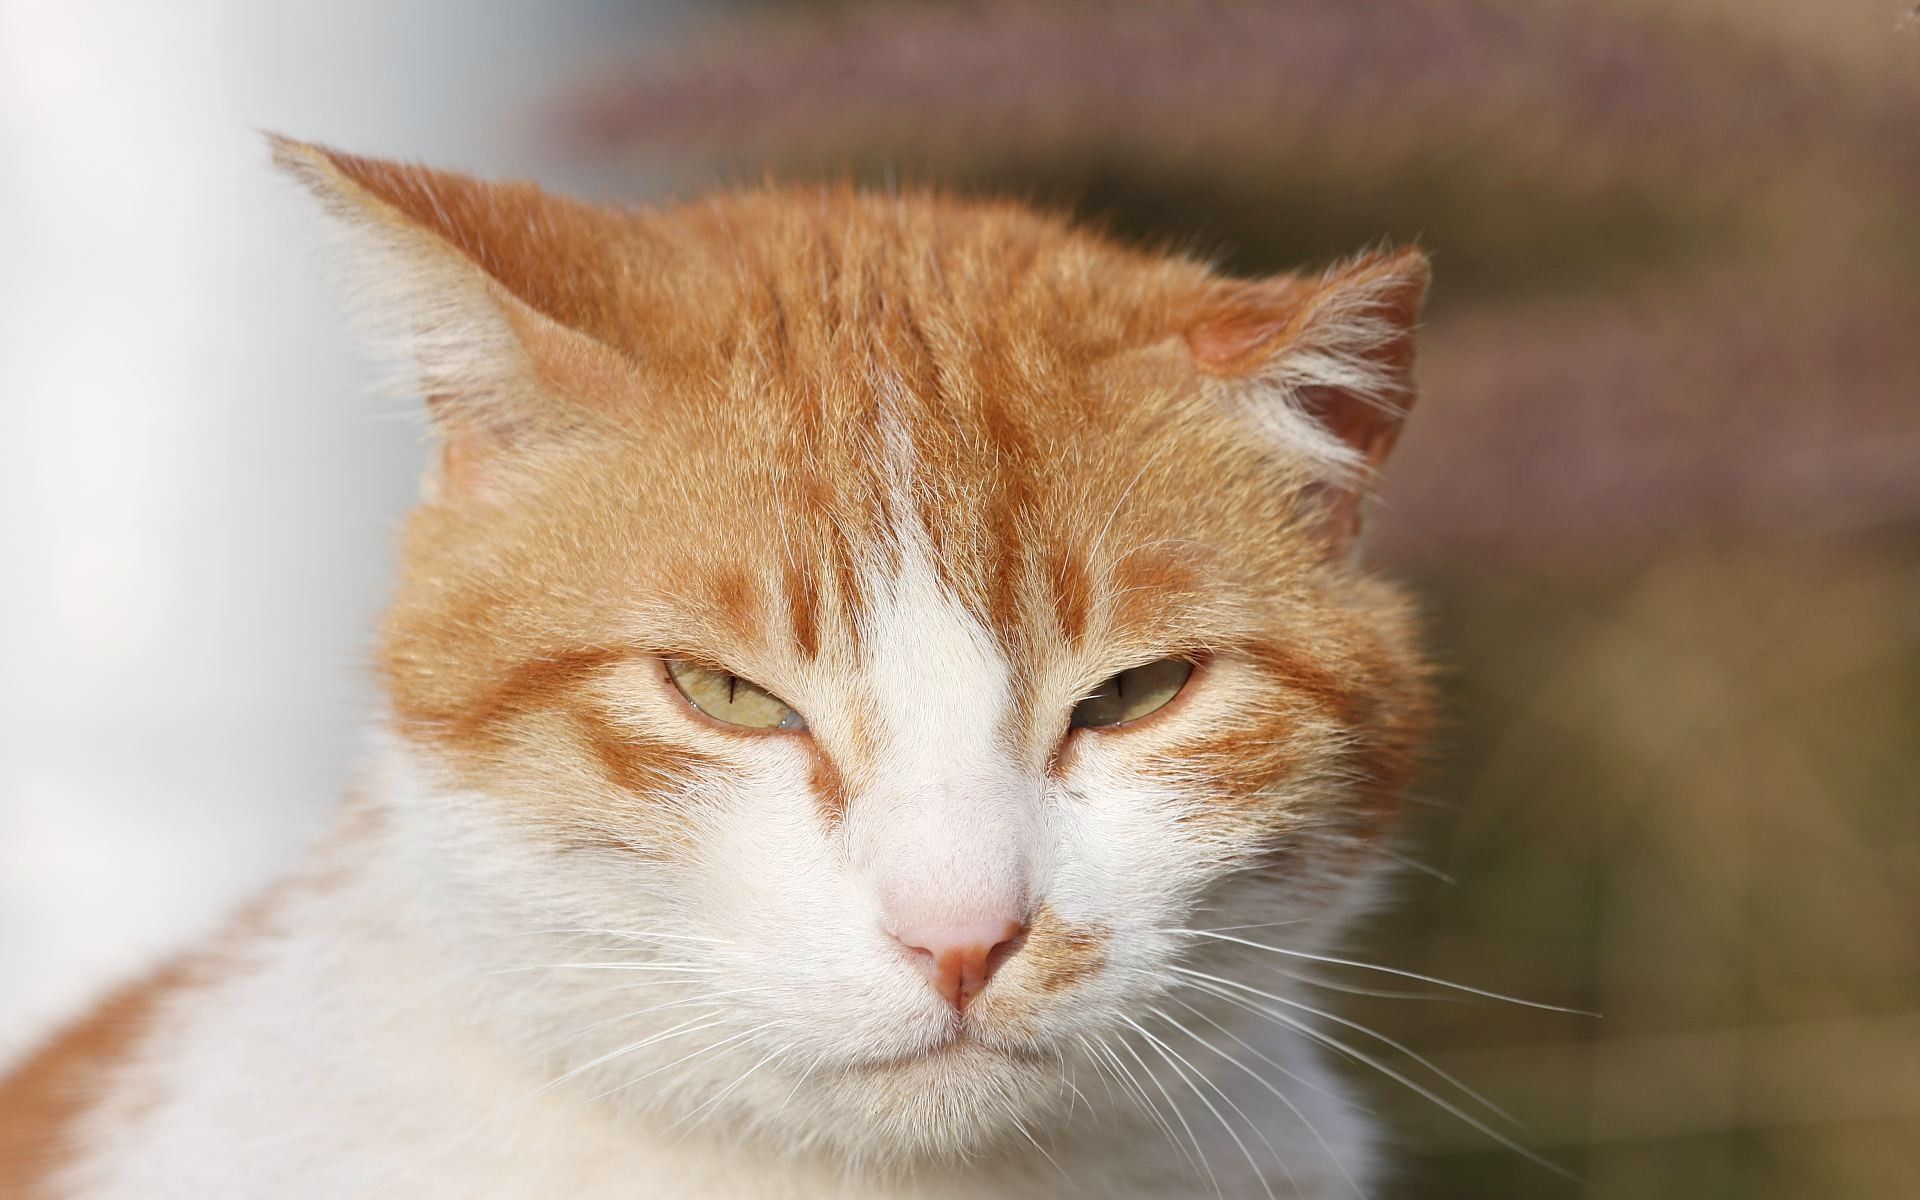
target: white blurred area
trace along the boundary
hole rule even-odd
[[[289,863],[350,779],[372,702],[365,664],[392,557],[392,538],[423,452],[420,429],[403,401],[369,394],[374,371],[350,347],[326,280],[314,206],[269,168],[260,129],[473,170],[556,178],[535,113],[563,77],[644,33],[644,4],[333,0],[273,4],[228,0],[0,0],[0,1064],[16,1056],[105,988],[198,937]]]

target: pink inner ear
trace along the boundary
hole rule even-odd
[[[1195,362],[1203,371],[1219,374],[1238,374],[1257,364],[1266,355],[1266,346],[1278,340],[1289,324],[1285,317],[1253,313],[1206,318],[1187,329],[1185,336],[1189,351]]]
[[[1299,390],[1298,395],[1302,406],[1318,423],[1360,454],[1369,467],[1378,468],[1391,449],[1404,422],[1405,411],[1391,402],[1363,399],[1337,389],[1322,387],[1308,387]]]
[[[1249,375],[1268,362],[1285,354],[1303,332],[1301,312],[1278,314],[1270,308],[1209,315],[1186,329],[1184,337],[1196,366],[1207,374],[1226,377]],[[1405,414],[1403,406],[1359,397],[1334,387],[1306,385],[1292,393],[1301,407],[1329,432],[1359,452],[1370,466],[1379,466],[1391,448]],[[1375,348],[1375,353],[1396,372],[1405,373],[1410,355],[1410,337],[1401,337]]]
[[[1418,250],[1366,255],[1315,280],[1287,277],[1252,283],[1231,283],[1204,301],[1183,332],[1194,365],[1205,374],[1228,378],[1268,376],[1321,427],[1354,450],[1370,466],[1377,467],[1390,451],[1412,399],[1413,330],[1427,285],[1427,261]],[[1320,357],[1362,367],[1359,380],[1314,378],[1314,355],[1300,354],[1301,369],[1289,369],[1288,356],[1302,350],[1318,352]]]

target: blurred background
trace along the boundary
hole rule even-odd
[[[0,1058],[21,1050],[98,988],[196,935],[288,861],[347,779],[370,697],[361,670],[422,443],[406,404],[372,397],[327,296],[308,204],[269,173],[255,127],[607,196],[677,195],[729,179],[845,175],[1018,195],[1077,212],[1130,240],[1189,250],[1249,274],[1324,262],[1384,238],[1421,241],[1436,259],[1419,410],[1389,472],[1374,557],[1425,597],[1450,719],[1410,829],[1399,899],[1354,940],[1361,957],[1605,1015],[1599,1021],[1480,1002],[1344,996],[1342,1012],[1424,1052],[1523,1119],[1516,1138],[1584,1179],[1567,1184],[1383,1078],[1366,1083],[1407,1159],[1385,1197],[1745,1200],[1920,1197],[1920,223],[1920,32],[1894,0],[1474,0],[709,4],[70,3],[0,0],[0,914]]]

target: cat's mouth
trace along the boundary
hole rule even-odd
[[[934,1065],[962,1067],[969,1063],[1012,1062],[1031,1064],[1045,1062],[1046,1056],[1031,1048],[991,1043],[966,1025],[957,1024],[941,1036],[914,1050],[862,1063],[860,1068],[869,1071],[893,1071]]]

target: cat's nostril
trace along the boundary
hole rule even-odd
[[[936,991],[958,1012],[962,1013],[1004,963],[1017,953],[1026,940],[1027,926],[1016,920],[991,920],[950,926],[905,927],[894,930],[892,935],[910,954]]]

